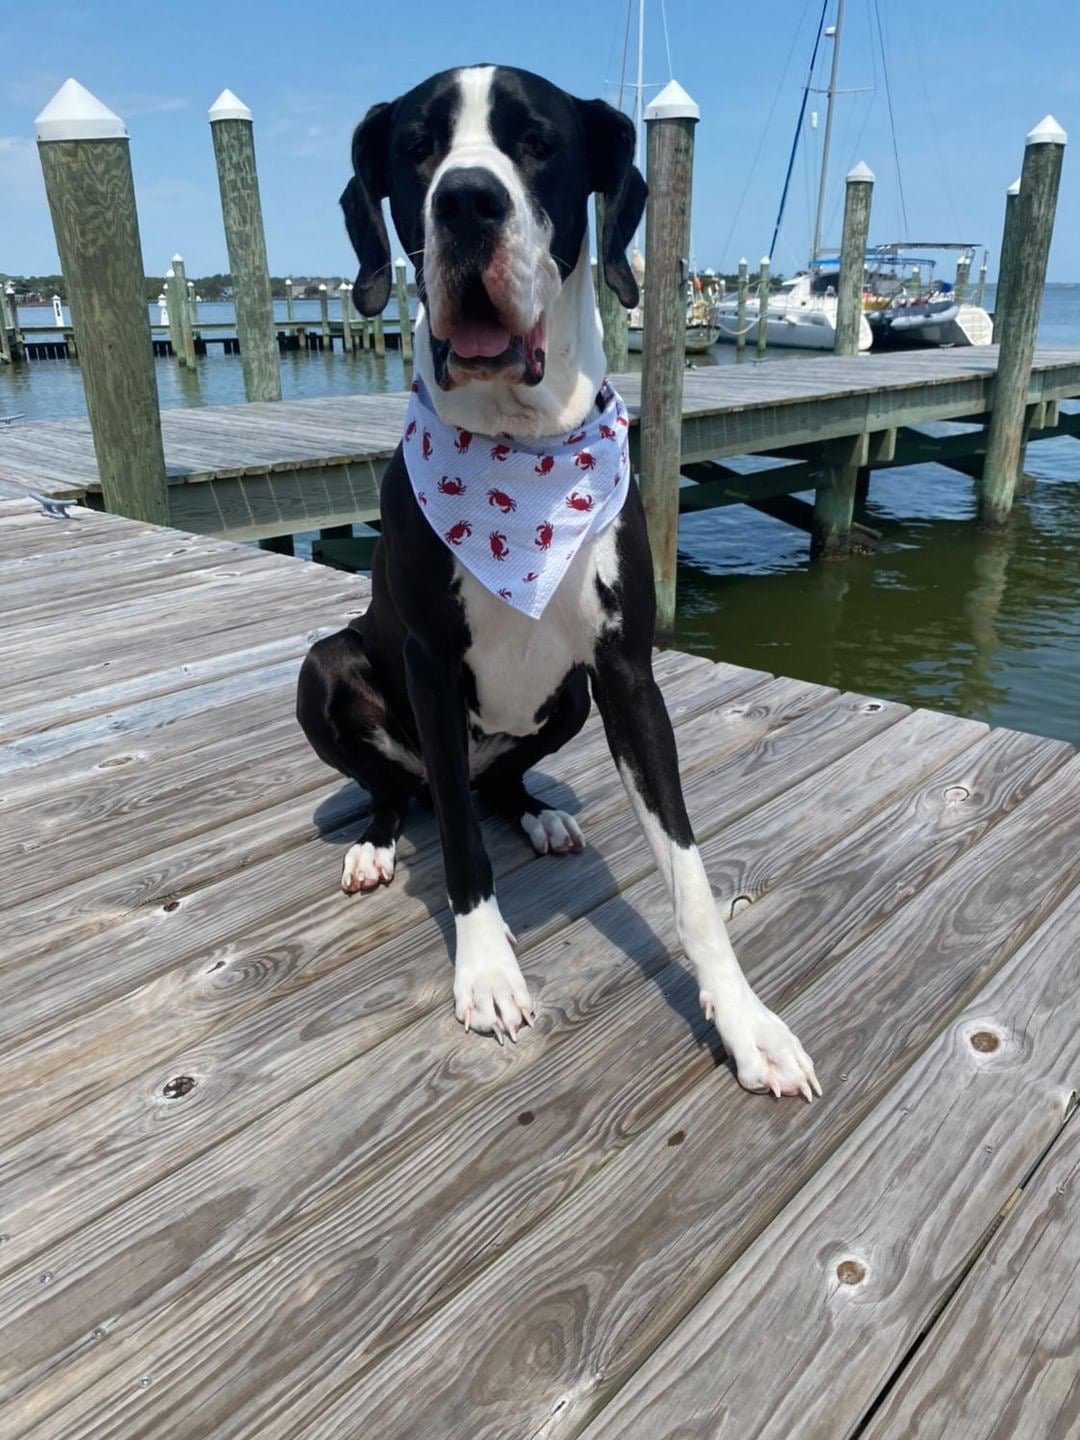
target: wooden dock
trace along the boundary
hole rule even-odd
[[[985,429],[934,440],[916,428],[931,421],[984,418],[991,406],[998,348],[987,347],[844,358],[828,356],[755,365],[704,367],[686,372],[683,397],[682,462],[699,482],[684,494],[684,509],[741,502],[760,504],[819,484],[824,445],[848,437],[864,437],[865,453],[859,463],[870,468],[938,459],[970,473],[985,450]],[[172,523],[201,534],[253,539],[365,521],[378,515],[378,483],[401,434],[405,396],[387,395],[165,410],[162,421]],[[0,495],[25,492],[94,499],[100,490],[89,421],[82,419],[0,426]],[[1032,438],[1080,433],[1080,416],[1060,411],[1060,401],[1080,397],[1080,348],[1037,351],[1030,390]],[[739,455],[771,455],[791,461],[787,467],[744,476],[717,462]],[[640,375],[615,376],[636,421],[640,398]]]
[[[689,806],[744,964],[763,996],[788,1017],[816,1059],[826,1094],[811,1106],[745,1095],[733,1080],[677,955],[670,912],[605,749],[597,718],[536,777],[540,791],[580,816],[591,844],[583,856],[540,859],[501,822],[486,825],[502,903],[539,1008],[537,1027],[506,1049],[464,1032],[452,1018],[448,917],[433,819],[419,810],[408,819],[394,886],[364,900],[336,889],[342,850],[364,821],[365,795],[319,765],[292,718],[294,676],[307,643],[364,605],[365,582],[298,561],[81,510],[60,521],[18,498],[0,502],[4,668],[0,683],[4,904],[0,992],[0,1432],[11,1440],[332,1440],[660,1440],[731,1436],[1066,1440],[1080,1425],[1076,1317],[1080,1303],[1080,1128],[1069,1122],[1080,1065],[1080,763],[1066,744],[669,652],[656,662],[677,730]],[[301,440],[255,428],[269,455]]]

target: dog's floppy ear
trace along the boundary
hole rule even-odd
[[[584,131],[590,190],[600,194],[604,201],[603,233],[598,240],[605,281],[626,308],[633,308],[639,301],[639,291],[625,253],[643,212],[647,194],[645,181],[634,164],[635,130],[630,118],[602,100],[577,101]]]
[[[361,265],[353,289],[353,296],[358,312],[369,317],[379,314],[386,305],[391,289],[390,247],[381,202],[389,194],[389,147],[392,104],[381,103],[372,107],[354,132],[352,143],[353,176],[340,197],[348,234]]]

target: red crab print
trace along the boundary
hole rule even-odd
[[[471,524],[464,519],[455,523],[446,533],[445,538],[448,543],[456,546],[461,544],[463,540],[472,534]]]
[[[430,434],[425,428],[422,437],[422,453],[425,460],[429,460],[432,453],[432,444]]]
[[[489,542],[492,555],[495,559],[502,561],[508,558],[510,552],[507,543],[507,539],[505,535],[498,532],[492,532],[489,538]]]
[[[491,459],[496,461],[503,462],[506,460],[511,452],[511,446],[504,444],[496,444],[490,450]]]
[[[576,466],[587,472],[595,468],[597,462],[594,456],[587,450],[584,449],[576,453],[574,460]]]
[[[619,416],[616,420],[616,424],[625,427],[629,427],[629,419],[625,416]]]
[[[516,501],[504,492],[497,489],[491,489],[488,493],[489,504],[501,509],[502,513],[507,514],[517,509]]]
[[[592,510],[594,506],[594,498],[590,495],[580,495],[575,491],[567,496],[566,503],[568,507],[581,512],[587,512]]]
[[[534,543],[537,547],[546,550],[551,546],[554,528],[552,522],[548,521],[542,523],[536,527],[536,536]]]
[[[539,578],[539,572],[531,571],[523,575],[523,581],[527,583],[531,583],[535,581]]]
[[[466,486],[462,480],[458,477],[451,478],[445,474],[439,482],[437,488],[441,494],[459,496],[465,494],[466,490]]]
[[[578,444],[585,439],[586,432],[584,430],[577,432],[570,435],[565,442],[568,445]]]
[[[602,437],[607,440],[616,440],[616,432],[612,427],[603,424],[599,426],[599,431]]]
[[[473,438],[472,433],[464,429],[459,428],[454,443],[455,450],[460,454],[467,454]]]
[[[406,427],[404,434],[404,438],[406,442],[411,439],[416,430],[416,420],[411,420]]]
[[[549,474],[554,466],[554,457],[549,455],[542,455],[534,468],[534,473],[541,476]]]
[[[500,597],[507,601],[511,601],[513,597],[513,592],[509,589],[503,588],[498,591]]]

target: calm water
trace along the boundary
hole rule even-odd
[[[806,536],[742,506],[685,517],[680,526],[680,611],[676,642],[683,649],[754,667],[957,713],[1080,742],[1080,442],[1062,438],[1030,447],[1027,469],[1039,479],[1032,495],[1018,500],[1009,532],[1000,538],[979,537],[973,527],[974,482],[938,466],[918,466],[877,473],[865,516],[885,536],[878,555],[811,567]],[[394,352],[381,361],[366,353],[350,359],[338,355],[284,355],[281,380],[286,399],[404,388],[403,366]],[[84,413],[78,364],[51,361],[0,370],[0,415],[21,411],[37,419]],[[163,406],[233,403],[244,399],[239,359],[211,353],[192,375],[166,360],[156,362]],[[1040,329],[1040,343],[1080,345],[1079,285],[1048,287]],[[296,317],[318,320],[318,302],[296,302]],[[201,306],[203,321],[230,316],[227,307]],[[24,307],[19,314],[26,324],[49,317]],[[720,346],[714,361],[732,363],[734,350]],[[798,354],[776,351],[777,360]]]

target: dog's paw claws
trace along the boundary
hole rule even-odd
[[[565,812],[554,809],[543,809],[536,815],[526,814],[521,817],[521,824],[538,855],[580,853],[585,847],[585,837],[576,820]]]
[[[395,868],[396,846],[393,842],[387,846],[376,846],[368,841],[352,844],[344,858],[341,880],[341,889],[348,894],[372,892],[381,885],[389,885],[393,878]]]

